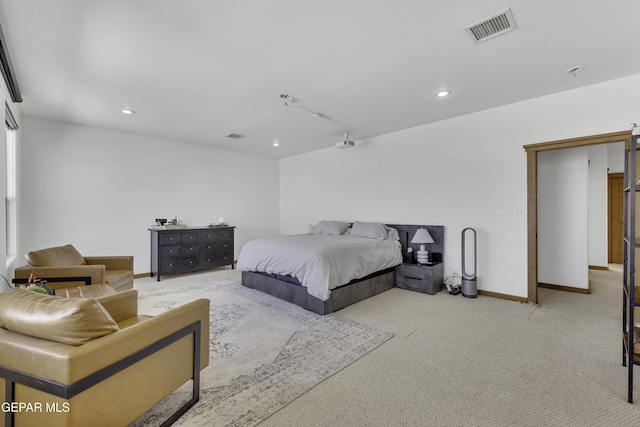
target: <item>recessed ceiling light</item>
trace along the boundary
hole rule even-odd
[[[279,143],[276,139],[273,143],[274,148],[275,147],[279,147]]]
[[[442,98],[442,97],[446,97],[452,94],[452,90],[444,89],[439,91],[436,94],[436,96]]]
[[[132,115],[136,113],[134,110],[128,108],[124,108],[123,110],[122,108],[122,113],[128,115]]]

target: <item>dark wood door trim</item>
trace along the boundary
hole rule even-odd
[[[620,212],[614,211],[614,206],[613,199],[615,190],[614,187],[616,180],[622,180],[624,185],[624,173],[612,173],[608,175],[608,195],[607,199],[608,207],[608,249],[608,263],[618,263],[620,260],[616,258],[616,255],[614,251],[614,246],[616,243],[613,233],[615,226],[615,222],[619,215],[624,214],[621,206]]]

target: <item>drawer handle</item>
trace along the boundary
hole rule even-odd
[[[193,236],[189,236],[190,241],[192,238],[193,240]]]
[[[172,253],[173,253],[173,249],[170,249],[169,252]]]

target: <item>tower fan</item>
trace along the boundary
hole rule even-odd
[[[477,298],[477,233],[473,228],[465,228],[462,232],[462,275],[461,288],[463,296],[469,298]],[[467,242],[468,238],[464,235],[472,233],[473,242],[472,243],[472,247],[467,248]],[[472,259],[473,265],[473,271],[467,271],[467,262]]]

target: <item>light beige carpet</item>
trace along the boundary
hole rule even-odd
[[[261,423],[259,427],[301,427],[356,426],[368,427],[419,426],[623,426],[640,425],[640,369],[636,369],[636,404],[626,402],[627,369],[622,367],[621,340],[621,273],[617,271],[591,271],[592,295],[587,295],[540,289],[540,307],[482,296],[472,299],[440,293],[432,296],[399,289],[393,289],[339,311],[340,315],[394,335],[390,340],[308,391]],[[223,270],[206,275],[240,278],[236,271]],[[136,280],[136,286],[155,286],[152,279]],[[174,280],[193,280],[192,274]]]
[[[442,293],[432,296],[394,289],[342,310],[341,315],[395,334],[393,338],[377,349],[319,385],[262,423],[259,427],[316,426],[541,426],[625,426],[640,425],[640,374],[636,375],[636,404],[626,403],[627,369],[622,367],[621,340],[621,273],[614,271],[592,273],[592,295],[587,295],[540,289],[541,306],[536,306],[481,296],[474,300]],[[325,411],[316,408],[331,408]]]

